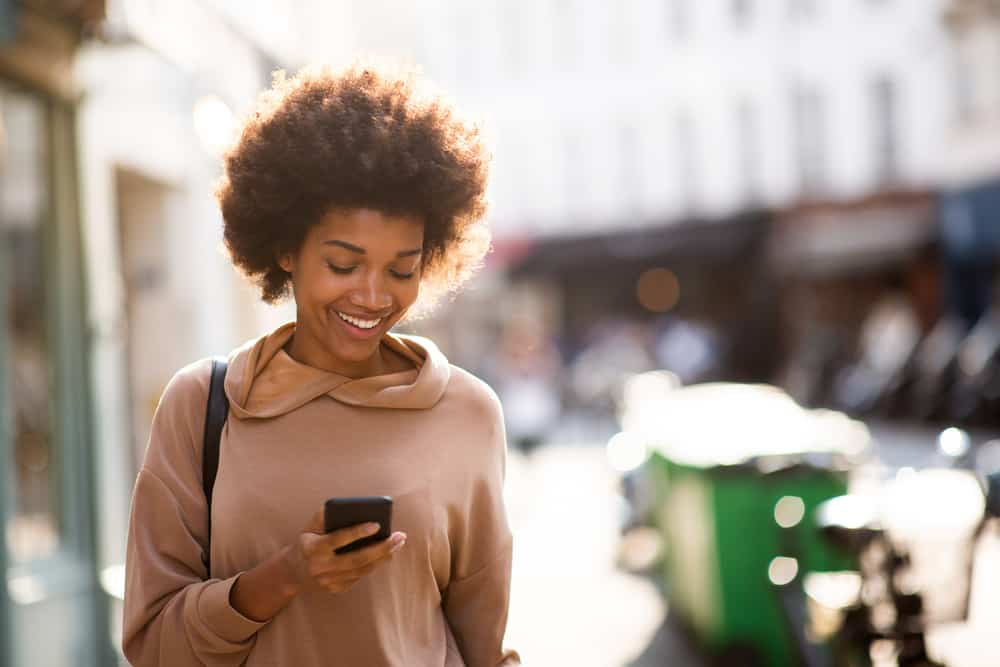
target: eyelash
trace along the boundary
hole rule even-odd
[[[346,275],[352,273],[356,267],[343,268],[328,262],[327,265],[332,272],[339,275]],[[390,270],[390,274],[401,280],[407,280],[413,278],[415,274],[415,271],[408,274],[402,274],[392,270]]]

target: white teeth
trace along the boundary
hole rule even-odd
[[[346,321],[362,329],[370,329],[378,325],[382,318],[380,318],[373,320],[363,320],[346,315],[337,311],[337,315]]]

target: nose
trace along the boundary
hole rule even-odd
[[[349,297],[349,302],[353,305],[373,313],[377,313],[385,310],[391,306],[393,301],[392,296],[385,288],[384,283],[380,278],[371,274],[358,289],[352,291]]]

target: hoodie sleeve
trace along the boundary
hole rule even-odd
[[[470,474],[471,487],[468,497],[468,505],[457,519],[452,541],[452,576],[444,593],[442,606],[458,647],[468,667],[512,667],[522,664],[517,653],[503,648],[509,605],[513,542],[503,498],[506,446],[501,407],[495,394],[487,388],[489,395],[487,413],[479,418],[489,429],[481,448],[475,451],[485,453],[484,457],[475,457]]]
[[[253,646],[257,630],[266,624],[247,619],[230,605],[229,593],[239,574],[225,580],[209,579],[205,564],[208,545],[207,505],[202,486],[201,451],[211,361],[202,361],[180,370],[167,386],[154,416],[149,444],[134,488],[126,553],[126,582],[123,625],[123,650],[130,663],[138,667],[160,665],[242,665]]]

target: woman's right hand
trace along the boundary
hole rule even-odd
[[[298,590],[325,590],[332,593],[341,593],[350,589],[361,579],[390,560],[405,545],[406,535],[401,532],[394,532],[389,538],[350,553],[336,554],[335,550],[378,532],[379,526],[373,523],[361,524],[328,533],[323,533],[323,513],[317,511],[295,541],[285,549],[286,566]]]

